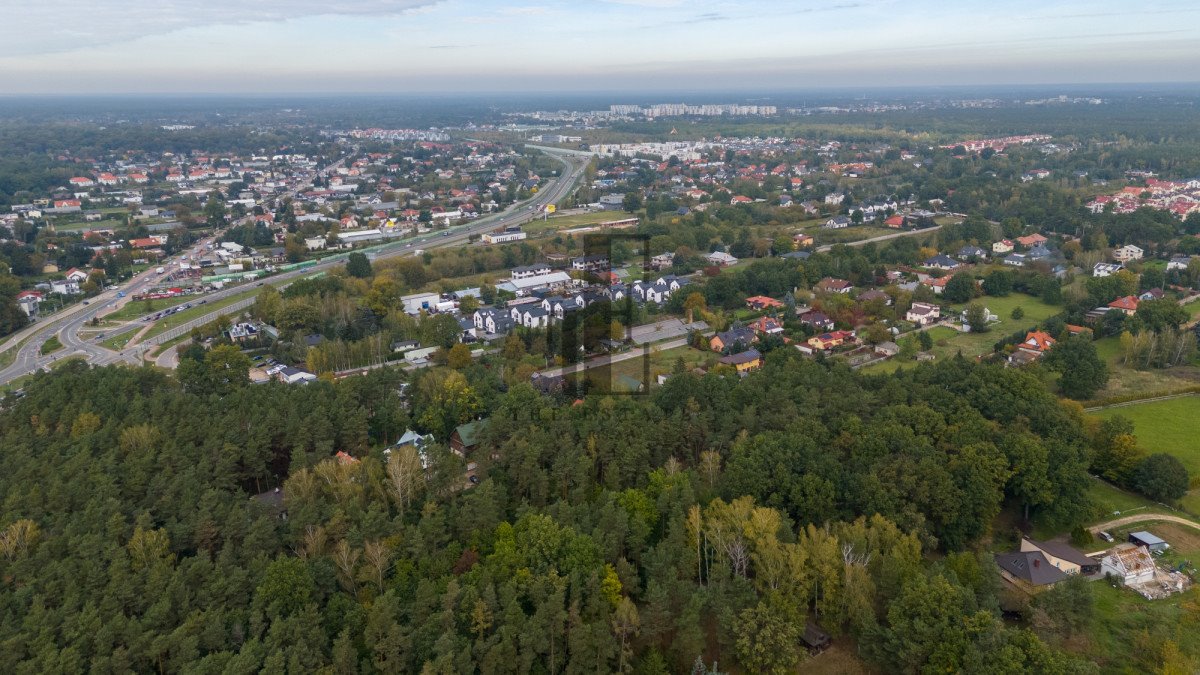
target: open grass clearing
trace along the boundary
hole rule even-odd
[[[562,216],[552,216],[546,219],[538,218],[524,225],[522,229],[531,235],[542,232],[563,230],[596,225],[600,223],[624,220],[635,216],[622,211],[593,211],[595,212],[573,214]]]
[[[1177,457],[1193,478],[1200,476],[1200,396],[1189,396],[1180,398],[1108,408],[1095,412],[1096,416],[1105,419],[1119,415],[1131,421],[1140,446],[1148,453],[1165,453]],[[1200,490],[1193,489],[1182,499],[1182,505],[1189,513],[1200,513]]]
[[[1113,586],[1103,581],[1096,581],[1089,586],[1093,589],[1094,607],[1091,619],[1066,647],[1077,653],[1086,655],[1087,660],[1094,662],[1101,672],[1123,673],[1130,672],[1148,672],[1150,663],[1138,637],[1145,634],[1156,644],[1165,639],[1175,640],[1184,654],[1194,654],[1200,651],[1200,632],[1186,621],[1182,603],[1187,596],[1176,595],[1162,600],[1147,600],[1129,589]]]
[[[52,336],[43,343],[40,348],[40,353],[43,355],[47,355],[62,349],[63,345],[57,335]]]
[[[992,325],[992,332],[1006,334],[1025,327],[1030,327],[1062,312],[1062,307],[1048,304],[1038,298],[1020,293],[1015,293],[1002,297],[980,297],[973,301],[982,304],[1001,319]],[[1020,319],[1011,319],[1012,311],[1019,307],[1023,310],[1024,316]],[[969,303],[964,303],[950,306],[954,312],[961,313]]]

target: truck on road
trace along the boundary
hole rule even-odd
[[[161,275],[165,273],[165,268],[162,266],[160,266],[156,268],[156,274],[157,274]]]

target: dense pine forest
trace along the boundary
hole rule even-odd
[[[780,351],[770,354],[766,368],[743,379],[679,372],[648,396],[589,397],[578,403],[547,398],[524,384],[476,393],[496,376],[479,363],[461,373],[440,368],[413,375],[387,369],[337,382],[252,386],[212,358],[182,383],[155,370],[72,364],[32,382],[0,412],[4,470],[0,475],[0,672],[82,672],[573,673],[628,672],[790,672],[807,656],[800,638],[807,621],[854,640],[862,659],[888,672],[1088,672],[1094,667],[1031,631],[1002,621],[997,576],[984,546],[1002,509],[1063,528],[1093,515],[1085,494],[1091,445],[1081,409],[1058,401],[1032,374],[955,359],[886,377],[870,377]],[[491,420],[478,445],[465,461],[446,450],[447,432],[460,420],[485,415]],[[385,451],[410,426],[435,433],[424,469],[412,448]],[[466,461],[478,463],[479,485],[462,480]]]

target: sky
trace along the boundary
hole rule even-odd
[[[0,94],[176,93],[337,93],[665,91],[692,90],[800,90],[808,88],[955,85],[1196,82],[1200,77],[1200,4],[1194,0],[1164,0],[1150,5],[1113,0],[789,0],[553,0],[518,2],[461,0],[125,0],[0,0]]]

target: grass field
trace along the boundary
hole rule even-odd
[[[671,373],[679,359],[683,359],[687,367],[703,366],[719,357],[715,354],[685,346],[659,351],[651,350],[649,361],[649,373],[650,387],[654,386],[658,375]],[[586,374],[600,390],[607,390],[611,387],[615,390],[621,390],[617,378],[630,378],[642,383],[645,373],[645,364],[642,358],[633,358],[612,364],[609,368],[590,368]]]
[[[960,350],[964,357],[973,358],[991,353],[996,341],[1012,332],[1031,327],[1060,312],[1061,308],[1047,304],[1037,298],[1023,294],[1013,294],[1006,297],[986,297],[978,300],[1000,319],[985,333],[963,333],[949,327],[939,326],[928,331],[934,342],[934,347],[930,350],[939,360],[955,356]],[[899,367],[915,363],[915,361],[894,358],[865,368],[864,372],[873,374],[894,372]],[[954,316],[967,307],[967,303],[952,306],[943,316]],[[1024,316],[1018,320],[1011,319],[1012,310],[1020,306],[1024,311]],[[900,339],[898,343],[903,347],[907,342],[914,342],[918,339],[914,333]]]
[[[1177,457],[1192,476],[1200,476],[1200,401],[1200,396],[1190,396],[1181,398],[1105,409],[1095,413],[1098,417],[1109,418],[1120,415],[1131,421],[1140,446],[1148,453],[1163,452]],[[1193,489],[1182,500],[1185,510],[1192,513],[1200,513],[1200,490]]]
[[[104,347],[116,351],[122,350],[137,333],[137,330],[130,330],[130,331],[105,339],[100,344]]]
[[[1137,393],[1150,397],[1156,393],[1174,390],[1184,386],[1200,383],[1200,368],[1193,366],[1179,366],[1168,369],[1152,369],[1140,370],[1123,364],[1118,338],[1114,336],[1100,339],[1094,342],[1098,355],[1108,364],[1110,377],[1108,383],[1104,389],[1097,393],[1096,398],[1101,399]]]
[[[57,336],[52,336],[44,342],[40,348],[40,354],[45,355],[50,354],[63,348],[63,345]]]
[[[890,234],[895,234],[898,230],[884,227],[870,226],[853,226],[842,229],[823,229],[818,225],[805,231],[814,237],[818,246],[842,243],[849,243]]]
[[[1200,318],[1200,300],[1194,300],[1182,306],[1188,311],[1188,312],[1192,319]]]
[[[1050,305],[1035,297],[1023,294],[1011,294],[1004,297],[982,297],[974,301],[981,303],[999,317],[1000,321],[994,324],[991,332],[1004,334],[1039,323],[1063,311],[1061,307]],[[1018,320],[1011,318],[1012,311],[1018,307],[1022,308],[1024,316]],[[954,311],[959,312],[965,309],[968,303],[951,306]]]
[[[104,316],[104,319],[112,321],[126,321],[139,319],[148,314],[182,304],[189,301],[197,301],[202,296],[176,296],[178,297],[149,300],[131,300],[118,310]]]
[[[1108,583],[1098,581],[1091,584],[1095,604],[1092,619],[1067,647],[1098,665],[1101,672],[1125,673],[1130,672],[1150,672],[1157,656],[1139,644],[1139,637],[1156,646],[1161,640],[1172,639],[1186,655],[1200,653],[1200,633],[1190,628],[1184,618],[1185,614],[1182,608],[1183,597],[1177,595],[1166,599],[1151,601],[1126,588],[1114,588]]]
[[[539,218],[524,225],[522,229],[531,235],[542,232],[563,230],[586,226],[604,222],[623,220],[634,216],[623,211],[598,211],[588,213],[574,214],[565,216],[551,217],[545,220]]]

